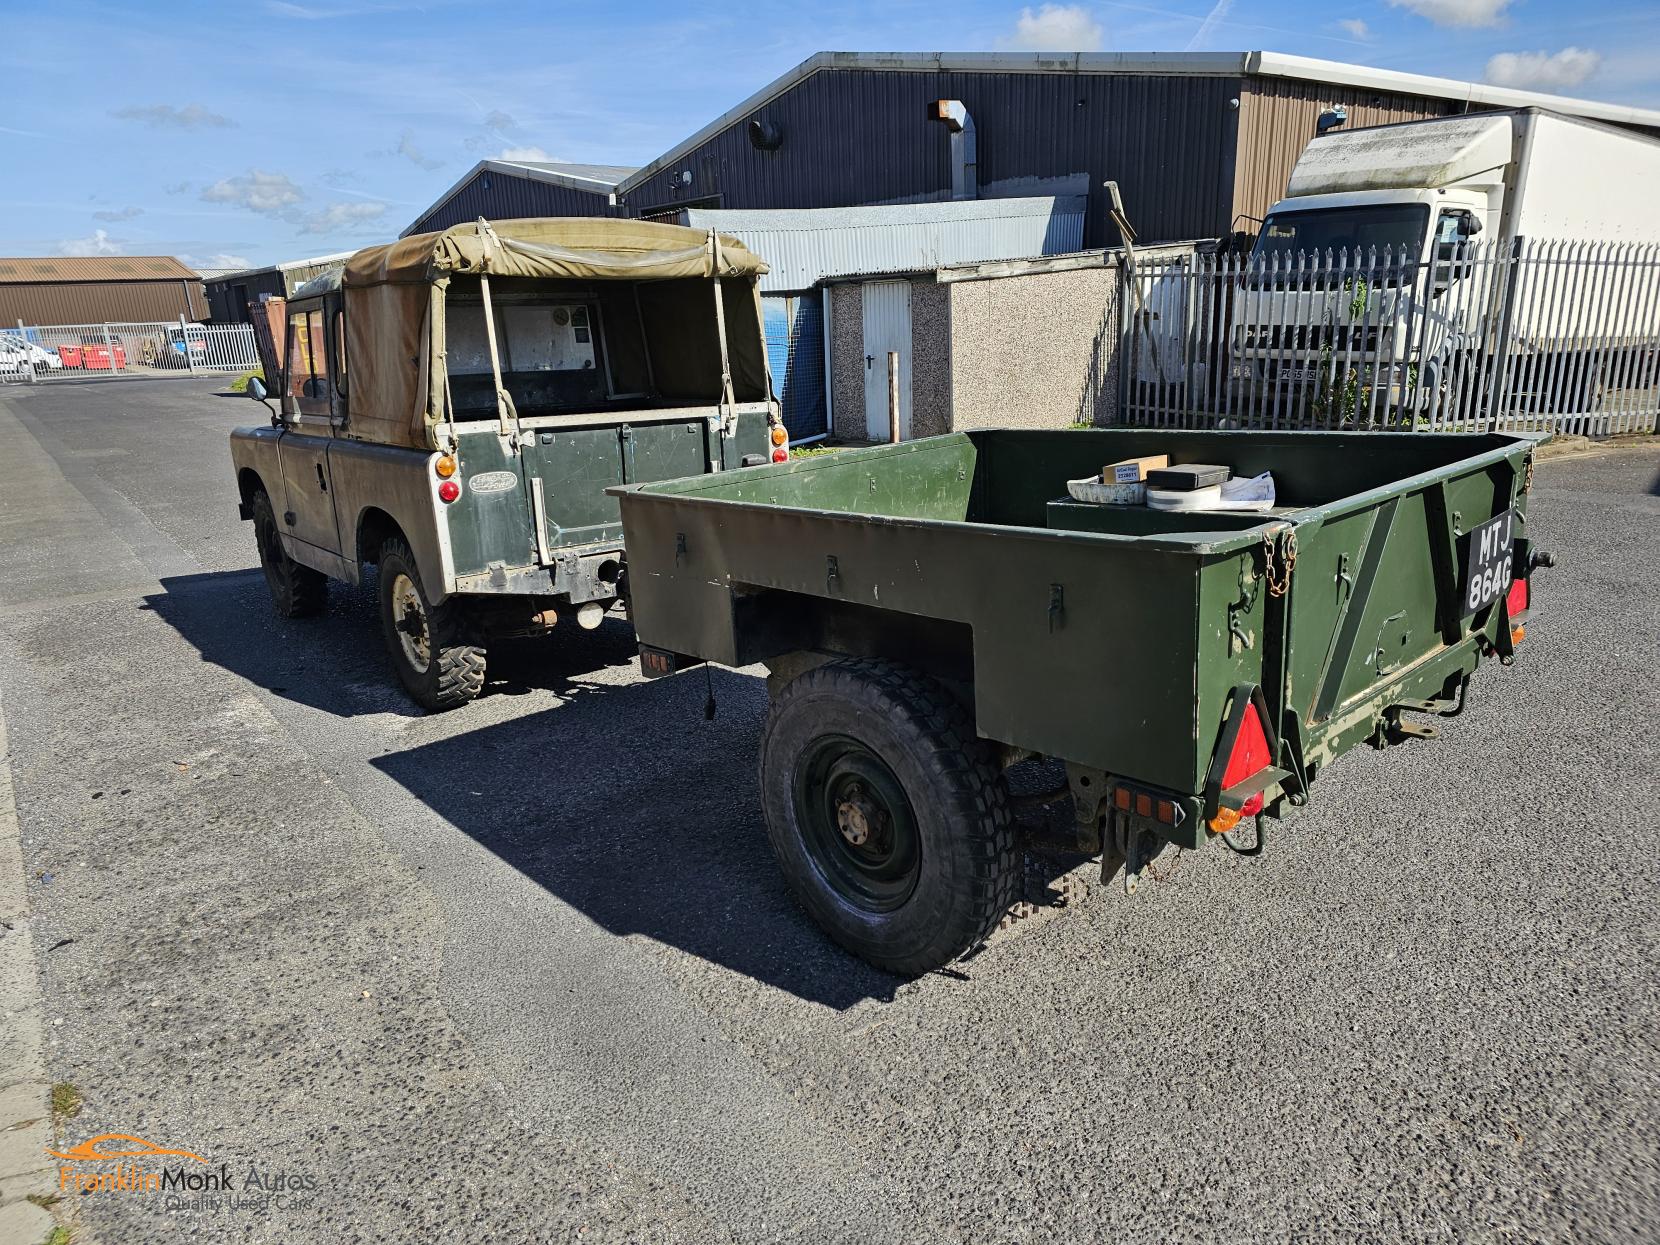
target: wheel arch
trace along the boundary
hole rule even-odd
[[[356,522],[354,544],[356,559],[359,564],[378,563],[381,550],[387,540],[395,537],[409,545],[409,536],[400,523],[386,510],[379,506],[371,504],[361,508]]]
[[[253,518],[252,510],[253,500],[256,493],[264,492],[270,497],[270,492],[258,470],[250,466],[241,466],[237,473],[237,481],[239,497],[239,515],[245,522]]]

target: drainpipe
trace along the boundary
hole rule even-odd
[[[961,100],[937,100],[930,107],[929,118],[943,122],[951,134],[952,200],[970,200],[978,198],[976,139],[974,122]]]

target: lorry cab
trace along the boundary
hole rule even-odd
[[[268,384],[256,388],[278,404],[270,427],[240,429],[231,437],[245,517],[251,519],[278,611],[293,616],[320,610],[327,580],[359,583],[366,565],[377,565],[387,648],[404,686],[427,708],[452,708],[478,692],[490,638],[547,632],[563,619],[592,627],[627,594],[620,517],[610,486],[788,461],[789,449],[768,373],[757,284],[765,265],[733,239],[665,224],[587,219],[479,222],[360,251],[342,266],[300,286],[286,303],[266,303],[256,322]]]

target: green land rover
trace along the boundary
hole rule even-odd
[[[766,265],[734,239],[671,225],[603,219],[529,219],[469,224],[365,249],[256,317],[269,389],[256,379],[249,392],[278,401],[269,426],[237,429],[230,439],[243,519],[251,521],[275,608],[287,618],[316,614],[325,607],[328,579],[359,583],[365,565],[377,565],[380,616],[391,663],[410,696],[432,711],[457,707],[479,694],[492,638],[548,632],[562,620],[593,628],[627,593],[618,502],[605,488],[786,461],[790,452],[768,373],[758,289]]]

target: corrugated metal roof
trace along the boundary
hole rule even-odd
[[[604,197],[609,204],[617,185],[636,170],[625,166],[562,162],[540,162],[488,159],[479,162],[431,204],[400,236],[409,236],[425,221],[437,217],[445,206],[484,173],[492,171]]]
[[[616,190],[623,196],[737,122],[742,121],[812,75],[829,70],[865,70],[1021,74],[1248,77],[1291,78],[1376,91],[1445,99],[1467,105],[1495,108],[1538,107],[1615,123],[1653,128],[1660,127],[1660,111],[1262,51],[1198,53],[897,53],[821,52],[805,60],[622,181]]]
[[[521,168],[579,181],[593,182],[608,188],[615,186],[636,171],[635,166],[624,166],[563,162],[541,162],[501,160],[488,163]]]
[[[1078,250],[1082,244],[1085,198],[1048,196],[865,207],[770,210],[688,209],[685,214],[687,224],[735,236],[768,263],[770,271],[760,284],[764,292],[805,291],[826,278],[931,270],[950,264],[1048,255]]]
[[[267,273],[286,273],[299,269],[315,268],[343,262],[356,252],[349,251],[321,256],[280,262],[252,268],[224,271],[216,274],[212,279],[216,281],[222,281],[233,278],[244,278]]]
[[[92,257],[38,258],[0,258],[0,283],[149,281],[186,279],[194,281],[198,278],[195,272],[172,256],[100,256]]]

